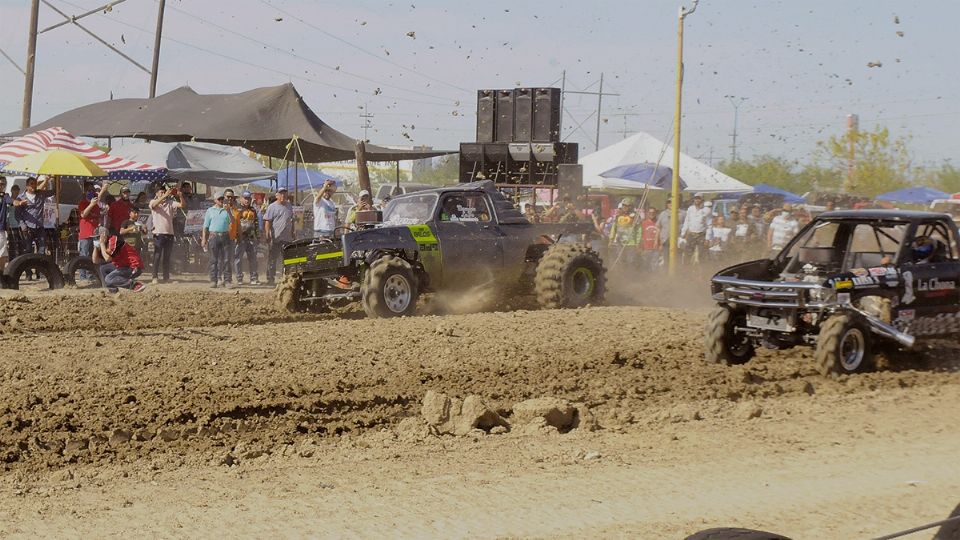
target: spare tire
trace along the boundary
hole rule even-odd
[[[64,270],[63,275],[65,282],[70,285],[76,286],[77,282],[77,275],[79,271],[84,270],[88,271],[91,275],[91,285],[98,288],[103,286],[99,271],[99,265],[93,262],[90,257],[82,256],[77,256],[69,260]]]
[[[64,287],[64,277],[53,258],[39,254],[23,254],[10,261],[4,268],[5,286],[10,289],[18,290],[23,276],[30,270],[44,276],[50,289],[60,289]]]

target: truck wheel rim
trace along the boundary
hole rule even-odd
[[[851,328],[845,332],[841,341],[840,352],[840,356],[841,366],[847,371],[855,371],[861,364],[865,355],[865,338],[861,330],[857,328]]]
[[[387,279],[384,286],[384,297],[386,305],[391,312],[397,313],[401,313],[409,307],[412,295],[410,283],[404,276],[398,274],[394,274]]]
[[[583,267],[575,269],[572,275],[572,287],[574,294],[580,297],[589,297],[593,292],[595,288],[596,279],[592,271],[589,268]]]

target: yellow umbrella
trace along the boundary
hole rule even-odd
[[[55,149],[38,152],[15,160],[3,167],[2,171],[32,175],[42,175],[84,177],[104,177],[108,174],[89,159],[79,154],[67,150]]]

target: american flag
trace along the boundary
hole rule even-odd
[[[0,167],[20,158],[46,150],[58,149],[67,150],[84,156],[108,173],[110,179],[119,180],[156,180],[164,178],[167,172],[166,168],[134,161],[125,158],[114,156],[79,139],[61,127],[53,127],[17,138],[0,146]]]

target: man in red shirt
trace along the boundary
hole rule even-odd
[[[121,190],[120,197],[110,204],[108,212],[108,225],[110,233],[114,234],[118,234],[123,222],[129,219],[130,210],[135,207],[133,203],[130,199],[131,191],[128,186],[124,186]]]
[[[91,257],[93,253],[94,242],[97,237],[97,229],[101,226],[102,208],[102,199],[106,193],[106,184],[101,188],[90,180],[84,182],[85,192],[78,204],[79,223],[78,248],[80,256]],[[90,279],[89,272],[81,269],[80,278],[86,280]]]
[[[641,259],[645,267],[650,270],[656,270],[659,263],[661,247],[660,236],[660,229],[657,224],[658,210],[655,208],[649,207],[641,224]]]
[[[93,263],[101,264],[99,271],[104,286],[111,292],[118,292],[119,288],[130,289],[134,292],[141,292],[147,288],[144,284],[134,280],[141,274],[144,267],[141,257],[135,248],[124,242],[119,235],[109,234],[102,227],[93,256]]]

